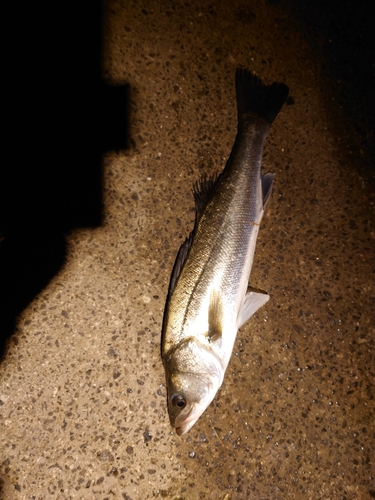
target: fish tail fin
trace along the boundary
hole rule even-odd
[[[249,120],[253,120],[255,117],[265,119],[270,125],[281,109],[288,95],[289,89],[285,84],[276,82],[266,86],[257,76],[246,69],[239,67],[236,72],[236,88],[238,115],[238,122],[240,126]]]

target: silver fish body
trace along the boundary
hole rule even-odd
[[[171,424],[179,435],[188,431],[210,404],[221,385],[230,359],[238,329],[270,298],[267,294],[247,292],[259,227],[266,204],[271,194],[274,174],[261,174],[261,162],[264,142],[272,122],[281,108],[288,94],[288,88],[279,82],[266,87],[255,75],[244,69],[238,69],[236,73],[236,85],[238,116],[238,131],[235,143],[226,167],[219,177],[205,180],[195,187],[196,223],[193,232],[181,247],[172,274],[163,323],[162,357],[165,369],[168,394],[168,409]]]

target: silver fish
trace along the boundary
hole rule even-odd
[[[271,195],[274,173],[261,174],[261,162],[264,142],[270,127],[287,98],[289,88],[280,82],[267,86],[257,77],[246,69],[238,68],[236,72],[236,87],[238,118],[238,130],[234,146],[224,171],[216,178],[203,179],[199,184],[195,185],[196,221],[194,229],[179,250],[171,278],[163,324],[162,357],[166,375],[168,410],[171,424],[180,436],[190,429],[210,404],[221,385],[230,359],[238,329],[270,298],[267,294],[248,291],[248,282],[252,266],[259,227],[265,207]]]

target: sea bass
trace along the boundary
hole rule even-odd
[[[162,356],[166,377],[169,418],[178,435],[182,435],[193,426],[211,402],[221,385],[230,359],[238,329],[270,298],[267,294],[248,291],[248,282],[253,262],[257,237],[261,220],[272,190],[274,174],[261,172],[261,162],[264,142],[271,124],[281,109],[288,95],[288,87],[280,82],[268,86],[246,69],[238,68],[236,72],[236,88],[238,119],[238,128],[235,143],[224,171],[217,177],[206,178],[194,187],[196,210],[196,220],[194,229],[179,250],[171,277],[163,323]]]

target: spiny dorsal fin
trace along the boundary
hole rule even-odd
[[[196,207],[196,223],[201,216],[211,196],[219,174],[215,174],[208,177],[204,177],[198,182],[194,183],[194,195]],[[182,269],[186,261],[188,254],[193,242],[196,225],[194,229],[189,236],[181,246],[178,253],[171,276],[168,294],[169,298],[175,286]]]
[[[183,267],[186,261],[188,253],[191,247],[193,240],[193,231],[181,246],[177,255],[171,276],[168,293],[168,299],[172,293],[177,281]]]

